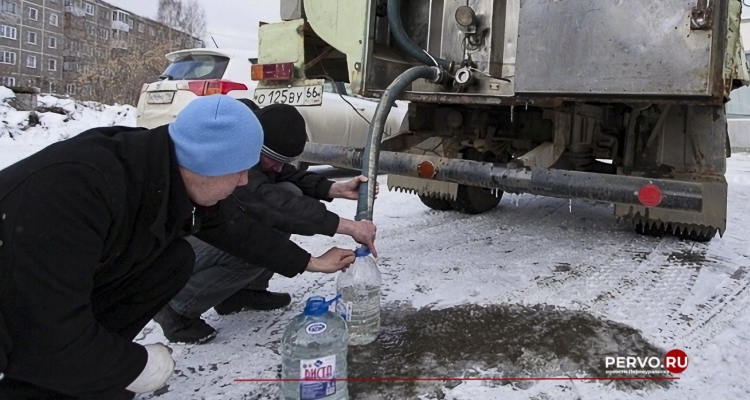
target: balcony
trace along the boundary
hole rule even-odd
[[[110,42],[110,47],[114,49],[119,49],[126,50],[129,48],[129,44],[127,40],[125,39],[112,39],[108,42]]]
[[[65,49],[63,52],[63,56],[65,57],[69,57],[74,59],[76,58],[80,58],[81,56],[81,52],[68,49]]]
[[[72,5],[65,5],[64,10],[66,13],[70,13],[78,17],[82,17],[86,15],[85,10],[81,7],[74,5],[70,4]]]
[[[115,21],[113,20],[111,24],[111,29],[116,30],[127,32],[129,32],[130,28],[129,24],[123,21]]]

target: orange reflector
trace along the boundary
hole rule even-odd
[[[291,80],[294,76],[294,64],[290,62],[286,63],[266,64],[255,64],[251,66],[251,79],[255,81],[267,80]]]
[[[661,190],[656,185],[649,183],[641,188],[638,192],[638,197],[640,202],[643,206],[650,207],[655,207],[659,205],[662,200],[663,196]]]
[[[259,81],[263,79],[263,66],[261,65],[255,64],[251,66],[251,80],[255,81]]]
[[[435,177],[437,171],[435,166],[432,162],[428,161],[424,161],[418,164],[417,170],[419,177],[425,179],[431,179]]]

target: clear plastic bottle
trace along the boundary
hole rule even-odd
[[[337,311],[346,322],[349,333],[349,345],[362,345],[370,343],[376,339],[380,332],[380,290],[382,281],[381,274],[368,248],[363,246],[355,250],[355,262],[345,272],[341,273],[337,281],[337,292],[341,299],[337,305]]]
[[[303,313],[293,318],[288,325],[283,335],[281,344],[282,364],[282,379],[314,379],[314,381],[282,381],[280,398],[286,400],[312,400],[316,399],[335,400],[349,399],[346,380],[340,380],[347,378],[347,365],[348,333],[345,321],[336,313],[329,311],[329,306],[338,300],[338,296],[329,301],[319,295],[308,299]]]

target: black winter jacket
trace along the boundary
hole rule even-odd
[[[248,218],[229,222],[221,206],[197,207],[190,201],[179,173],[167,127],[152,130],[118,127],[92,129],[66,141],[54,144],[0,172],[0,373],[73,396],[87,396],[125,389],[145,368],[147,353],[143,347],[105,330],[94,318],[91,305],[92,291],[117,279],[127,271],[155,259],[172,240],[190,233],[215,246],[238,256],[263,261],[264,266],[286,276],[294,276],[304,271],[311,256],[277,232]],[[200,232],[195,230],[194,220],[200,223]]]
[[[298,170],[286,163],[280,172],[263,172],[259,165],[250,170],[248,176],[248,184],[237,188],[231,197],[223,201],[232,202],[241,210],[266,225],[287,233],[310,236],[320,234],[330,236],[334,236],[338,228],[340,216],[327,210],[326,206],[318,200],[330,201],[329,192],[334,182],[316,173]],[[304,196],[298,196],[286,190],[280,189],[275,183],[287,182],[296,185],[302,192]]]

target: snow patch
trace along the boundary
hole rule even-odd
[[[48,145],[75,136],[84,131],[95,127],[112,126],[136,126],[136,108],[128,105],[108,105],[92,102],[78,102],[72,99],[58,98],[54,96],[40,95],[37,99],[38,107],[36,112],[19,111],[4,101],[0,104],[0,170],[42,149]],[[10,89],[0,86],[0,96],[3,100],[14,97],[13,93]]]

